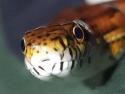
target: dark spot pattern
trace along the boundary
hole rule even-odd
[[[39,53],[39,51],[36,52]]]
[[[46,54],[48,54],[48,51],[46,51]]]
[[[51,38],[52,41],[55,40],[59,39],[59,37],[57,36],[53,38]]]
[[[44,41],[46,41],[46,38],[41,39]]]
[[[56,48],[52,48],[56,51],[58,51],[58,49]]]
[[[35,34],[31,34],[31,36],[35,36]]]
[[[42,44],[40,43],[39,41],[38,45]]]
[[[47,43],[43,43],[44,46],[48,44]]]
[[[31,46],[31,43],[28,43],[27,46]]]
[[[41,38],[41,36],[37,36],[37,38]]]
[[[51,35],[48,33],[45,35],[48,37]]]

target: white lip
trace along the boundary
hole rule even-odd
[[[25,65],[27,70],[29,70],[31,74],[37,78],[42,80],[48,80],[51,79],[51,76],[50,76],[52,74],[48,73],[46,71],[41,70],[41,69],[35,66],[32,65],[31,62],[27,58],[25,58]],[[36,72],[36,71],[38,71]],[[43,73],[41,74],[41,73]],[[38,72],[38,73],[37,72]]]
[[[41,49],[42,53],[41,51],[41,54],[37,54],[36,56],[36,54],[32,55],[31,59],[30,60],[27,58],[25,58],[25,63],[26,67],[32,74],[33,75],[38,78],[42,80],[46,80],[54,77],[63,77],[67,76],[70,72],[72,64],[72,60],[70,54],[69,55],[69,50],[68,48],[63,52],[64,54],[64,55],[62,59],[61,58],[60,53],[58,52],[53,52],[46,49]],[[47,51],[46,50],[50,53],[48,54],[44,53]]]
[[[39,65],[35,66],[33,66],[29,60],[25,58],[25,63],[26,67],[30,72],[32,75],[39,79],[47,81],[45,80],[49,80],[53,78],[54,77],[63,77],[67,76],[70,72],[71,66],[72,61],[68,62],[64,62],[63,66],[63,70],[61,72],[60,67],[60,63],[55,63],[55,67],[53,63],[54,68],[52,71],[52,66],[50,67],[51,71],[47,72],[46,70],[48,69],[46,69],[49,64],[53,62],[48,62],[48,61],[43,63],[39,63]],[[45,70],[44,70],[38,67],[41,66],[43,68],[45,68]]]

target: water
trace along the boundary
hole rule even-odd
[[[95,89],[91,89],[82,83],[78,82],[73,83],[71,82],[64,83],[63,80],[52,81],[48,82],[44,82],[39,80],[34,77],[25,69],[23,61],[23,57],[20,51],[20,41],[23,34],[26,30],[30,29],[42,24],[47,24],[56,15],[58,11],[65,7],[76,5],[84,1],[79,0],[69,0],[57,1],[59,0],[53,1],[49,1],[47,0],[43,2],[44,1],[35,0],[37,1],[30,0],[32,1],[26,0],[28,1],[20,0],[22,1],[14,0],[1,0],[2,2],[2,20],[4,24],[3,25],[0,19],[0,94],[125,94],[125,60],[122,61],[115,72],[112,77],[107,84],[101,87],[99,87]],[[51,10],[51,11],[48,10],[52,9]]]

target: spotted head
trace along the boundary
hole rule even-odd
[[[80,62],[81,56],[82,58],[85,52],[87,38],[87,34],[88,32],[91,33],[90,29],[88,27],[83,21],[79,20],[74,20],[73,22],[69,22],[64,24],[55,25],[44,27],[39,27],[30,31],[26,32],[21,42],[22,50],[25,57],[25,63],[28,70],[36,77],[43,80],[47,80],[52,78],[55,77],[63,77],[69,74],[71,71],[72,70],[77,67],[77,66]]]

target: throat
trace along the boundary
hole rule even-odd
[[[97,44],[93,46],[89,51],[89,53],[84,56],[83,57],[80,62],[80,67],[78,69],[77,73],[77,77],[81,75],[83,78],[83,80],[90,78],[98,74],[99,73],[101,73],[106,70],[113,65],[115,65],[116,60],[112,57],[110,52],[108,48],[104,48],[103,46],[105,46],[101,44]]]

